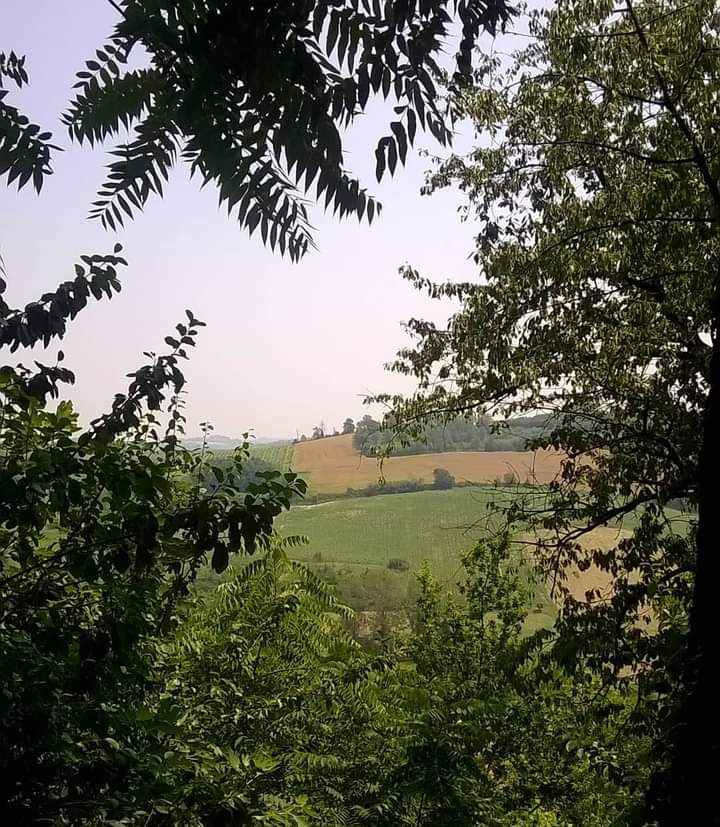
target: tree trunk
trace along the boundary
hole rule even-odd
[[[658,814],[661,827],[676,827],[683,824],[720,825],[720,681],[717,676],[720,669],[720,501],[718,477],[720,470],[720,269],[715,280],[712,313],[712,350],[710,370],[710,385],[705,409],[698,475],[698,524],[696,568],[683,677],[685,695],[672,742],[673,752],[667,789],[658,791],[662,803]]]

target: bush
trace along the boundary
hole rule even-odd
[[[433,472],[433,486],[438,489],[445,490],[453,488],[455,484],[455,480],[454,476],[450,474],[448,470],[443,468],[436,468]]]
[[[371,483],[361,489],[348,488],[346,491],[346,496],[353,496],[368,497],[389,494],[412,493],[425,490],[430,487],[417,480],[403,480],[398,481],[379,483]]]
[[[387,568],[391,570],[400,571],[408,571],[410,566],[408,560],[404,558],[390,558],[387,562]]]
[[[502,477],[498,476],[494,478],[494,485],[497,487],[510,486],[519,484],[519,480],[516,474],[512,471],[507,471]]]

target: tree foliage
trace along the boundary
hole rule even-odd
[[[433,486],[438,489],[445,490],[453,488],[455,484],[455,478],[447,469],[439,467],[433,470]]]
[[[375,456],[385,452],[398,456],[455,451],[524,451],[530,440],[549,430],[547,414],[533,417],[517,417],[507,421],[496,421],[486,416],[465,416],[441,418],[422,417],[414,421],[388,416],[382,423],[366,414],[357,424],[353,439],[353,448],[365,456]]]
[[[375,150],[378,181],[405,161],[418,129],[426,130],[443,145],[448,143],[452,132],[440,107],[433,76],[440,72],[436,60],[456,16],[463,29],[455,76],[458,85],[468,81],[472,48],[481,31],[493,31],[510,17],[504,0],[436,0],[379,2],[300,0],[241,5],[223,0],[175,3],[168,0],[121,0],[121,18],[107,42],[78,75],[78,92],[63,118],[73,139],[101,143],[131,127],[132,139],[119,144],[91,214],[113,229],[144,206],[152,192],[161,196],[170,171],[181,158],[204,183],[216,185],[220,203],[252,234],[258,228],[264,242],[298,260],[312,243],[307,198],[314,184],[316,197],[341,217],[351,214],[371,222],[381,206],[344,167],[341,133],[365,110],[371,97],[394,98],[395,119]],[[146,53],[149,64],[136,70],[127,66],[134,49]]]
[[[173,823],[428,825],[487,823],[501,825],[607,824],[631,813],[641,794],[644,777],[637,758],[648,746],[644,738],[626,739],[620,747],[613,746],[632,701],[632,696],[603,699],[601,719],[584,714],[585,704],[599,692],[593,681],[570,682],[556,670],[544,668],[523,636],[524,596],[506,541],[477,548],[468,559],[468,586],[464,603],[443,594],[426,569],[421,572],[417,632],[397,654],[413,663],[412,670],[386,655],[369,655],[348,638],[341,621],[348,612],[335,603],[327,587],[287,556],[291,540],[275,540],[265,556],[233,572],[227,580],[202,596],[173,633],[155,644],[155,680],[137,710],[147,747],[138,758],[130,792],[147,800],[134,799],[138,818]]]
[[[468,215],[480,223],[475,255],[480,277],[476,282],[435,284],[410,267],[402,275],[433,297],[460,299],[461,307],[444,328],[419,320],[409,324],[418,344],[401,352],[394,369],[417,377],[422,388],[416,398],[399,402],[395,416],[415,417],[424,413],[560,411],[551,429],[533,444],[565,451],[562,471],[547,496],[511,510],[508,517],[536,534],[541,567],[558,589],[572,569],[596,566],[612,575],[613,589],[589,593],[584,603],[566,597],[557,652],[570,670],[587,663],[608,682],[623,683],[632,673],[639,685],[637,718],[655,734],[662,766],[666,736],[673,733],[677,758],[670,786],[659,780],[649,798],[663,824],[679,823],[694,805],[716,813],[708,771],[717,764],[718,712],[711,698],[716,647],[711,593],[717,582],[710,500],[706,500],[707,539],[696,547],[694,516],[677,528],[666,519],[665,506],[676,497],[695,507],[711,494],[717,455],[714,389],[717,385],[718,163],[716,128],[720,82],[717,14],[713,3],[604,2],[567,0],[530,15],[529,43],[508,62],[489,57],[479,70],[475,88],[464,93],[464,110],[489,137],[468,158],[454,157],[429,177],[429,191],[456,183],[469,194]],[[633,515],[629,534],[610,551],[580,542],[593,527],[616,524],[625,515]],[[693,587],[695,596],[685,671],[680,671]],[[694,697],[679,713],[676,703]]]
[[[0,796],[3,820],[12,823],[97,823],[118,809],[139,742],[129,711],[144,695],[152,665],[149,643],[174,625],[178,605],[201,566],[209,562],[218,573],[225,569],[232,554],[250,555],[268,545],[274,519],[306,485],[294,475],[267,470],[241,495],[238,486],[248,448],[243,445],[229,470],[208,466],[203,456],[181,447],[183,375],[181,367],[203,324],[190,312],[166,340],[166,354],[147,353],[148,363],[130,374],[127,391],[116,395],[108,412],[81,429],[72,403],[57,398],[74,377],[59,351],[54,365],[0,367],[0,675]],[[118,268],[126,263],[117,244],[112,255],[82,256],[73,279],[17,310],[0,298],[0,345],[10,350],[54,343],[91,297],[99,299],[119,291]],[[2,61],[3,73],[26,81],[24,62],[12,56]],[[23,164],[17,145],[6,142],[0,146],[0,160]]]
[[[58,148],[49,143],[52,135],[31,122],[28,117],[6,101],[9,91],[5,86],[6,80],[12,81],[17,87],[21,87],[29,81],[24,56],[18,56],[12,51],[8,54],[0,50],[0,176],[8,175],[8,184],[17,180],[18,190],[31,180],[36,190],[40,192],[45,176],[51,174],[50,151]]]
[[[124,784],[124,763],[135,742],[126,722],[126,707],[141,698],[150,665],[147,643],[174,623],[177,601],[185,595],[200,566],[209,561],[217,572],[226,569],[231,553],[250,555],[267,544],[274,518],[305,485],[293,475],[268,470],[240,496],[236,484],[248,447],[238,450],[232,469],[206,467],[200,455],[183,450],[176,439],[182,416],[177,395],[184,381],[177,365],[179,347],[135,372],[127,394],[117,396],[111,411],[81,432],[72,405],[64,400],[49,410],[37,378],[53,383],[49,394],[57,393],[56,381],[67,378],[65,369],[56,368],[28,377],[27,371],[3,369],[0,390],[2,409],[0,486],[4,494],[0,512],[0,595],[1,669],[3,676],[0,737],[2,745],[2,794],[7,816],[19,821],[78,819],[97,813],[97,800]],[[173,392],[166,428],[160,429],[154,412],[162,407],[166,386]],[[179,326],[191,347],[199,322],[193,318]]]
[[[0,813],[8,823],[143,825],[418,825],[479,824],[547,827],[642,823],[642,793],[682,697],[698,684],[697,673],[675,667],[684,644],[694,560],[694,519],[679,532],[667,522],[664,505],[678,498],[707,510],[700,431],[712,374],[707,341],[717,342],[710,301],[716,272],[714,180],[716,18],[702,2],[664,8],[650,1],[618,11],[608,3],[574,0],[531,16],[531,41],[499,84],[497,58],[483,60],[476,89],[465,88],[477,32],[506,19],[506,7],[476,2],[310,2],[259,4],[125,0],[111,41],[87,65],[65,119],[74,139],[102,142],[131,127],[134,139],[119,147],[94,213],[113,229],[159,192],[178,158],[185,158],[247,228],[297,259],[311,244],[304,196],[312,185],[339,213],[373,217],[378,205],[343,168],[341,133],[374,94],[397,97],[398,117],[376,150],[378,178],[402,161],[419,125],[444,142],[450,135],[434,88],[435,57],[456,10],[464,28],[454,85],[464,112],[494,134],[495,144],[441,167],[430,188],[459,180],[483,224],[477,254],[481,283],[434,286],[409,269],[405,274],[420,288],[462,300],[447,330],[412,321],[420,346],[402,353],[396,367],[419,378],[422,392],[393,415],[454,414],[494,405],[506,413],[560,410],[535,445],[562,448],[567,456],[559,481],[508,512],[538,544],[541,567],[560,587],[573,567],[599,566],[615,577],[611,593],[591,592],[584,603],[567,595],[556,633],[528,635],[526,598],[508,533],[484,541],[469,556],[461,599],[445,597],[424,568],[414,636],[392,657],[365,653],[344,631],[346,612],[312,572],[289,559],[297,540],[273,536],[273,519],[305,490],[297,476],[266,469],[246,479],[247,445],[222,465],[182,447],[183,363],[203,324],[190,313],[115,398],[108,412],[83,429],[60,387],[74,379],[59,352],[55,364],[0,369]],[[10,350],[54,343],[88,302],[119,291],[120,247],[110,256],[83,256],[73,278],[21,309],[0,302],[0,344]],[[0,166],[12,182],[40,184],[50,169],[47,139],[0,95]],[[580,544],[584,532],[632,513],[635,529],[612,552]],[[708,763],[688,789],[713,770],[713,710],[691,693],[710,716],[698,758]],[[23,59],[0,55],[0,80],[27,81]],[[211,570],[227,579],[216,589],[198,595],[198,572]],[[132,49],[145,49],[147,65],[127,68]]]

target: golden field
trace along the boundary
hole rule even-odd
[[[460,482],[489,482],[512,472],[520,482],[531,481],[545,484],[557,476],[560,466],[560,455],[549,452],[448,452],[386,458],[382,466],[382,476],[389,481],[412,480],[432,482],[434,468],[444,467]],[[349,488],[362,488],[379,480],[381,470],[376,460],[360,456],[352,447],[352,434],[298,443],[295,448],[292,468],[307,479],[313,491],[324,494],[343,493]]]

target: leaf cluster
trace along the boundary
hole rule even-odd
[[[219,202],[251,234],[259,230],[264,242],[297,260],[312,243],[307,197],[314,185],[314,196],[341,217],[352,214],[371,223],[381,206],[344,168],[342,132],[365,110],[371,97],[394,98],[396,119],[390,123],[390,133],[379,141],[376,151],[377,180],[403,163],[419,129],[426,130],[442,144],[450,142],[450,126],[440,109],[433,75],[440,74],[436,61],[456,14],[463,28],[455,81],[462,84],[470,75],[472,46],[482,30],[493,31],[509,19],[510,9],[502,0],[336,1],[292,0],[239,7],[223,0],[178,3],[122,0],[122,16],[110,38],[78,74],[78,92],[63,118],[72,139],[97,143],[132,128],[132,138],[114,148],[108,175],[90,214],[113,230],[143,207],[152,193],[161,195],[171,170],[180,158],[190,165],[191,174],[217,187]],[[143,69],[128,69],[129,55],[142,48],[150,64]]]

